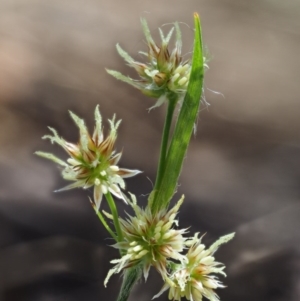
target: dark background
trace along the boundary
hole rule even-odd
[[[143,174],[127,181],[129,190],[138,196],[140,204],[145,204],[154,180],[165,107],[147,112],[155,101],[142,96],[139,92],[107,75],[104,67],[135,75],[116,54],[115,46],[117,42],[138,59],[137,50],[146,50],[139,19],[145,17],[156,36],[158,26],[180,20],[183,36],[185,58],[191,54],[193,34],[193,12],[197,11],[201,17],[204,39],[210,61],[205,81],[205,97],[210,106],[203,104],[198,120],[197,135],[193,137],[185,162],[176,199],[184,192],[187,198],[180,211],[180,227],[191,227],[191,232],[207,233],[203,241],[208,245],[221,235],[236,231],[235,239],[220,249],[215,257],[226,264],[228,277],[224,281],[228,288],[218,291],[223,301],[300,301],[300,262],[299,257],[300,227],[300,118],[299,86],[300,74],[300,2],[296,0],[186,0],[144,1],[138,0],[116,1],[99,0],[73,1],[1,0],[0,5],[0,296],[0,301],[114,300],[120,284],[120,276],[113,276],[105,290],[103,281],[110,266],[109,261],[118,256],[99,221],[90,206],[87,197],[92,195],[92,191],[75,190],[56,194],[52,191],[65,185],[55,164],[33,156],[35,150],[48,151],[65,158],[65,154],[60,148],[40,139],[47,131],[47,125],[56,128],[63,137],[75,143],[79,135],[68,114],[68,109],[85,118],[92,130],[94,108],[98,103],[105,121],[115,112],[122,121],[116,148],[124,151],[120,166],[144,170]],[[137,286],[129,300],[150,300],[163,283],[156,272],[152,271],[148,283]],[[159,300],[167,300],[166,292]],[[126,207],[119,202],[121,212]]]

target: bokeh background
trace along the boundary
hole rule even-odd
[[[60,148],[39,138],[47,132],[47,126],[55,127],[64,138],[76,142],[78,133],[68,114],[68,109],[83,117],[92,130],[94,105],[99,104],[104,119],[110,118],[114,112],[122,120],[117,147],[123,151],[122,166],[141,169],[143,174],[127,181],[129,190],[137,194],[140,204],[145,204],[154,180],[165,108],[146,111],[155,101],[142,96],[139,92],[107,75],[104,68],[116,69],[133,76],[134,74],[117,55],[114,45],[118,42],[131,54],[138,58],[137,50],[146,50],[139,17],[145,17],[156,36],[158,27],[166,23],[163,29],[168,30],[171,22],[180,21],[183,34],[185,58],[191,54],[193,35],[193,12],[197,11],[201,17],[205,45],[210,61],[205,80],[205,97],[210,106],[203,102],[197,125],[197,135],[193,137],[185,162],[176,199],[184,192],[186,200],[180,211],[180,225],[205,234],[204,243],[209,244],[221,235],[236,231],[236,238],[220,249],[216,256],[218,260],[226,263],[228,276],[224,281],[228,288],[218,291],[223,301],[300,301],[300,198],[300,101],[300,2],[296,0],[175,0],[155,1],[129,0],[125,1],[99,0],[46,1],[38,0],[1,0],[0,5],[0,301],[114,300],[121,282],[119,276],[114,276],[105,290],[103,281],[110,266],[109,261],[118,256],[117,250],[108,247],[111,243],[88,202],[91,191],[76,190],[56,194],[52,191],[65,185],[56,166],[33,155],[34,150],[42,150],[65,156]],[[160,277],[153,270],[147,284],[140,282],[129,300],[150,300],[162,285]],[[158,299],[167,300],[167,293]],[[126,207],[119,202],[121,212]]]

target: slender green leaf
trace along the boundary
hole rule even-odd
[[[194,15],[195,28],[194,45],[192,64],[192,68],[188,87],[176,125],[167,156],[165,164],[165,171],[161,183],[154,194],[151,204],[151,210],[155,212],[163,208],[167,207],[176,189],[178,180],[182,167],[183,162],[189,143],[197,116],[199,108],[203,84],[204,70],[204,63],[202,47],[201,26],[199,17],[196,12]]]

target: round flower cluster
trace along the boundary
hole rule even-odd
[[[80,187],[85,189],[94,186],[94,201],[96,209],[99,210],[103,194],[111,193],[126,202],[126,199],[121,190],[125,188],[125,183],[123,178],[131,177],[139,173],[139,170],[132,170],[121,168],[117,166],[122,154],[114,152],[114,146],[117,136],[117,131],[120,121],[115,124],[115,117],[109,121],[110,125],[110,134],[104,139],[101,116],[98,105],[95,110],[95,128],[92,136],[89,135],[87,128],[83,120],[70,111],[70,115],[78,127],[80,132],[80,138],[77,144],[70,143],[61,138],[53,128],[49,128],[53,135],[46,135],[42,139],[50,139],[51,143],[56,143],[64,148],[70,157],[66,162],[49,153],[41,152],[36,152],[36,154],[43,157],[51,160],[64,167],[62,174],[64,179],[75,182],[59,190],[60,191]]]
[[[140,77],[140,80],[135,80],[129,77],[123,75],[119,72],[111,70],[107,70],[107,72],[116,78],[129,84],[140,90],[146,95],[151,97],[158,98],[157,102],[153,107],[159,106],[167,100],[170,94],[175,94],[177,99],[181,99],[184,95],[188,86],[191,69],[191,65],[189,61],[182,61],[181,50],[182,46],[181,33],[178,23],[176,22],[166,37],[165,37],[161,29],[159,29],[161,40],[161,45],[156,44],[151,35],[149,28],[145,19],[141,19],[142,26],[148,47],[148,52],[138,52],[148,59],[148,63],[143,63],[136,61],[117,44],[117,50],[120,56],[127,62],[130,67],[134,68]],[[176,35],[175,48],[169,53],[169,43],[174,31],[175,29]]]
[[[115,267],[109,271],[108,275],[105,281],[105,285],[113,273],[119,273],[123,268],[127,268],[138,264],[142,264],[145,281],[148,276],[150,267],[154,266],[162,276],[165,281],[168,277],[167,267],[169,258],[183,263],[187,259],[181,253],[185,247],[185,239],[183,235],[186,231],[185,229],[179,230],[173,229],[173,224],[177,224],[176,215],[183,201],[183,196],[179,201],[171,210],[167,211],[167,209],[161,211],[157,213],[152,213],[149,207],[144,210],[137,205],[135,196],[131,195],[132,201],[128,200],[135,213],[135,216],[129,216],[127,220],[120,219],[121,229],[123,233],[124,237],[123,241],[116,243],[113,247],[119,248],[124,255],[119,259],[113,260],[112,263],[116,263]]]
[[[158,297],[169,288],[169,294],[168,296],[170,300],[176,300],[180,301],[183,296],[188,300],[198,301],[202,300],[203,296],[212,301],[218,301],[219,297],[214,290],[218,288],[224,288],[223,284],[217,278],[216,274],[221,274],[226,277],[224,270],[225,266],[221,263],[216,261],[213,255],[220,245],[226,243],[234,237],[234,233],[219,238],[216,242],[207,249],[206,249],[204,244],[201,243],[201,238],[199,239],[197,233],[192,240],[187,241],[187,245],[192,244],[186,255],[187,261],[182,264],[175,265],[172,275],[170,277],[170,281],[166,282],[160,292],[154,297]]]

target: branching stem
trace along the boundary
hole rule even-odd
[[[113,238],[117,241],[118,241],[118,237],[115,234],[111,229],[105,220],[104,217],[100,211],[97,211],[96,213],[98,217],[102,223],[105,228]]]

